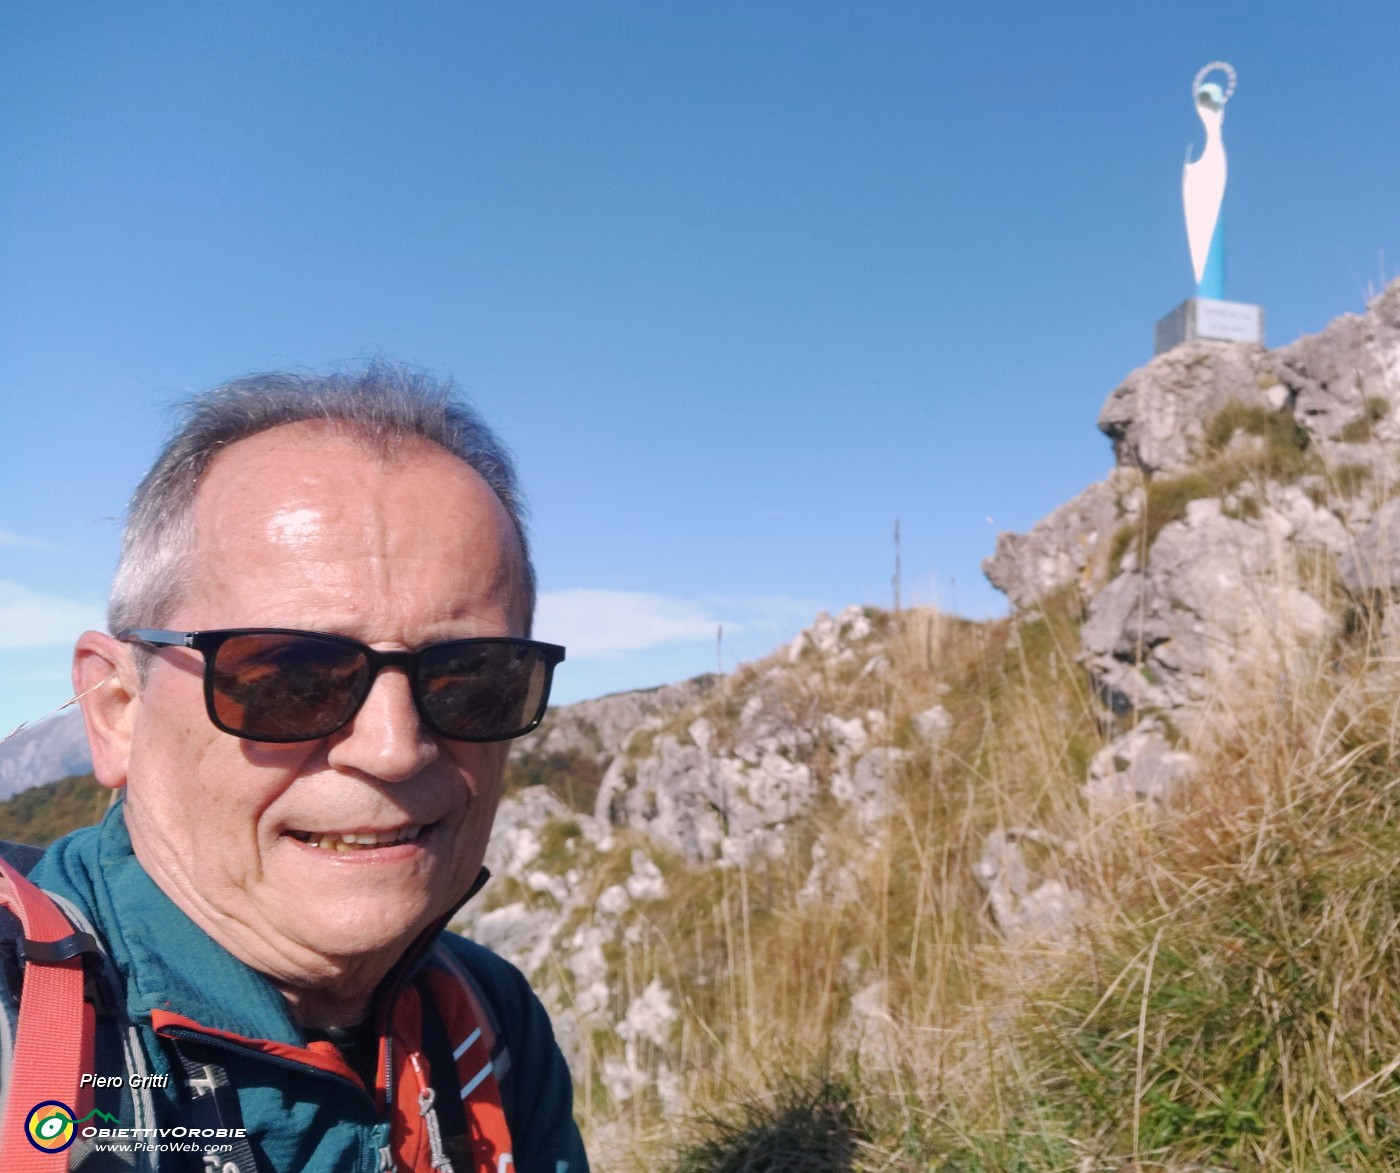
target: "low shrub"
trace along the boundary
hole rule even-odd
[[[668,1166],[670,1173],[848,1173],[857,1167],[858,1148],[870,1138],[850,1082],[825,1071],[804,1077],[784,1076],[768,1094],[743,1098],[693,1119],[687,1128],[690,1134]]]

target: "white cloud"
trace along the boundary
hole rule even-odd
[[[0,529],[0,548],[15,548],[46,549],[50,548],[48,544],[42,540]]]
[[[86,628],[103,628],[105,621],[101,607],[38,593],[13,581],[0,580],[0,649],[55,646],[68,643]]]
[[[579,588],[541,593],[534,628],[542,638],[566,645],[574,658],[610,658],[663,644],[713,639],[720,621],[695,602],[646,593]]]
[[[718,628],[723,626],[726,643],[737,633],[775,636],[808,622],[820,607],[812,601],[778,596],[677,598],[651,593],[579,588],[541,593],[535,625],[539,638],[566,645],[571,659],[610,659],[662,645],[715,641]]]

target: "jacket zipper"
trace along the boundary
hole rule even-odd
[[[260,1060],[304,1075],[308,1073],[340,1082],[374,1102],[372,1094],[366,1091],[359,1082],[333,1072],[304,1063],[266,1052],[225,1039],[181,1027],[167,1026],[157,1032],[160,1037],[177,1038],[244,1056],[253,1055]]]

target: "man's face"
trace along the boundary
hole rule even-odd
[[[206,716],[201,688],[203,658],[188,649],[156,653],[134,708],[127,776],[127,820],[138,857],[162,889],[208,933],[241,959],[287,986],[310,988],[375,981],[422,929],[462,897],[479,870],[501,788],[507,746],[469,744],[436,738],[421,726],[403,671],[385,668],[353,722],[328,738],[293,744],[258,744],[220,732]],[[242,441],[215,459],[197,489],[190,591],[161,626],[181,630],[276,626],[344,634],[380,649],[414,649],[448,639],[522,634],[520,551],[505,510],[479,475],[435,445],[414,439],[393,462],[380,461],[357,442],[318,423],[285,425]],[[319,844],[343,834],[394,834],[405,841],[339,852]]]

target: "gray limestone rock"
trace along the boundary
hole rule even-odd
[[[846,714],[834,712],[811,685],[813,666],[839,664],[857,648],[867,664],[888,663],[881,626],[867,609],[852,606],[834,616],[822,615],[792,644],[785,659],[746,676],[742,695],[728,695],[729,718],[720,718],[711,705],[678,730],[686,715],[676,713],[661,731],[651,718],[648,736],[631,738],[604,771],[587,835],[597,826],[620,827],[643,835],[692,862],[744,866],[787,854],[790,824],[808,814],[822,792],[851,810],[852,824],[868,837],[876,835],[888,813],[895,768],[909,753],[884,745],[889,718],[878,709]],[[947,711],[936,705],[913,719],[923,738],[932,744],[946,735],[952,723]],[[621,894],[608,899],[621,905]]]
[[[1202,711],[1245,677],[1261,678],[1295,669],[1302,649],[1315,644],[1335,625],[1319,600],[1334,564],[1347,589],[1368,600],[1400,594],[1400,441],[1400,287],[1399,280],[1370,303],[1364,315],[1344,315],[1319,332],[1272,352],[1253,345],[1197,341],[1170,350],[1129,375],[1104,403],[1098,425],[1113,441],[1117,470],[1053,512],[1024,535],[1003,534],[983,570],[1022,613],[1055,590],[1076,583],[1089,601],[1081,632],[1082,654],[1102,700],[1118,714],[1158,708],[1189,734]],[[1145,499],[1138,477],[1169,478],[1197,469],[1207,457],[1207,430],[1213,417],[1230,404],[1288,414],[1308,434],[1311,468],[1291,482],[1238,475],[1218,466],[1224,498],[1191,501],[1184,519],[1162,526],[1150,550],[1127,549],[1107,582],[1112,535],[1140,518]],[[1154,802],[1174,784],[1181,762],[1156,743],[1126,755],[1138,764],[1126,774],[1112,763],[1124,755],[1122,744],[1097,763],[1088,784],[1095,803],[1122,792]],[[1238,431],[1224,449],[1240,468],[1267,467],[1268,439]],[[1387,629],[1400,630],[1400,619],[1386,615]]]
[[[911,720],[917,733],[922,740],[932,745],[940,744],[953,729],[953,718],[942,705],[935,704],[931,707],[912,716]]]
[[[1065,845],[1037,828],[996,828],[986,838],[982,855],[972,868],[974,876],[986,894],[994,921],[1003,934],[1012,941],[1064,942],[1073,932],[1075,919],[1084,902],[1084,897],[1057,877],[1037,878],[1026,861],[1022,845],[1028,842],[1065,850]]]
[[[1330,629],[1331,620],[1320,603],[1297,585],[1296,559],[1290,547],[1269,526],[1223,516],[1217,499],[1191,501],[1185,519],[1165,526],[1151,548],[1146,570],[1122,574],[1092,601],[1081,635],[1085,661],[1107,703],[1117,712],[1156,708],[1174,712],[1179,726],[1242,674],[1288,670],[1298,649],[1319,639]]]
[[[799,907],[819,904],[834,911],[842,908],[858,899],[858,879],[856,871],[848,860],[839,862],[824,837],[818,839],[811,847],[811,865],[803,884],[796,897]]]
[[[545,961],[560,923],[558,913],[542,909],[530,909],[522,902],[514,902],[482,913],[454,927],[528,973],[536,971]]]
[[[890,792],[895,770],[909,756],[907,751],[877,746],[856,759],[852,768],[840,768],[833,774],[830,786],[831,794],[839,802],[850,807],[860,830],[867,834],[873,833],[891,811]]]
[[[551,708],[539,728],[516,742],[512,752],[517,758],[535,755],[579,755],[593,759],[604,767],[639,730],[660,727],[672,716],[708,697],[719,679],[712,675],[703,675],[692,679],[651,689],[636,690]]]
[[[1206,429],[1211,419],[1232,402],[1247,407],[1269,408],[1270,398],[1264,393],[1278,382],[1271,354],[1254,344],[1198,341],[1173,348],[1132,373],[1108,398],[1099,415],[1098,426],[1112,441],[1118,466],[1137,468],[1149,476],[1182,472],[1205,455]]]
[[[1392,445],[1400,438],[1400,422],[1394,410],[1400,391],[1400,283],[1394,284],[1371,303],[1365,315],[1343,315],[1317,334],[1306,336],[1276,352],[1280,379],[1293,391],[1295,420],[1311,433],[1326,440],[1340,440],[1351,432],[1371,432],[1376,441]]]
[[[1089,595],[1099,588],[1107,577],[1108,553],[1112,537],[1120,526],[1136,516],[1137,499],[1133,492],[1141,480],[1135,469],[1115,468],[1105,480],[1097,482],[1041,520],[1027,534],[999,533],[995,553],[982,563],[982,569],[994,586],[1003,591],[1017,608],[1029,608],[1061,588],[1075,582]]]
[[[1335,512],[1316,503],[1300,485],[1269,481],[1263,487],[1261,512],[1264,525],[1274,531],[1280,539],[1301,550],[1307,549],[1320,550],[1337,557],[1351,546],[1346,527]]]
[[[1338,570],[1345,587],[1355,595],[1366,597],[1377,595],[1391,598],[1400,588],[1400,498],[1393,498],[1382,505],[1371,519],[1355,536],[1338,558]]]
[[[850,1017],[842,1032],[842,1043],[845,1050],[853,1054],[861,1071],[891,1071],[898,1067],[905,1041],[898,1025],[889,1012],[887,1002],[887,982],[877,980],[853,994],[850,1000]]]
[[[753,764],[739,756],[713,753],[699,744],[685,745],[671,734],[658,738],[650,753],[632,764],[619,757],[610,768],[599,796],[599,816],[642,833],[695,863],[720,859],[743,864],[755,855],[770,856],[782,853],[781,832],[788,821],[806,809],[813,796],[814,779],[809,765],[790,760],[774,749],[762,753]]]
[[[1090,661],[1140,659],[1146,650],[1140,643],[1141,625],[1137,620],[1147,609],[1145,577],[1135,570],[1121,574],[1110,582],[1091,602],[1080,633],[1081,645]]]
[[[853,644],[862,644],[874,635],[874,627],[864,608],[854,604],[844,608],[835,618],[821,611],[812,625],[793,639],[788,649],[789,663],[796,663],[809,648],[825,656],[849,654],[854,658]]]
[[[1192,754],[1172,748],[1159,721],[1149,717],[1115,740],[1093,757],[1084,790],[1091,812],[1103,816],[1125,805],[1141,803],[1155,809],[1163,806],[1189,778],[1194,766]]]

